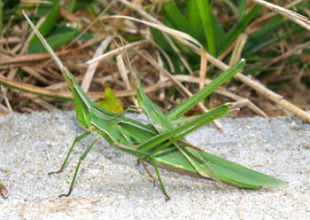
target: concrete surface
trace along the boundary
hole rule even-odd
[[[242,190],[229,186],[220,186],[214,182],[192,178],[161,170],[162,176],[171,197],[170,201],[166,203],[158,185],[153,185],[142,167],[136,165],[135,158],[118,151],[108,146],[103,140],[96,145],[82,165],[72,196],[68,198],[58,198],[59,194],[67,192],[79,155],[90,141],[91,137],[87,138],[78,145],[63,174],[48,176],[46,172],[58,169],[73,139],[84,131],[76,122],[73,112],[56,112],[51,114],[43,113],[23,114],[12,114],[0,117],[0,183],[5,184],[9,192],[9,199],[0,198],[0,219],[187,219],[310,219],[309,195],[310,177],[310,125],[301,123],[298,119],[291,117],[267,118],[253,118],[233,119],[225,118],[221,120],[225,129],[222,133],[216,130],[213,125],[206,126],[188,136],[188,140],[218,155],[260,171],[273,175],[289,182],[287,186],[281,188],[263,189],[256,191]],[[130,115],[143,120],[142,115]]]

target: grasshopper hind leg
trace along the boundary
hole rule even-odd
[[[87,137],[90,133],[90,132],[86,131],[88,132],[86,132],[81,135],[77,137],[76,137],[71,146],[67,154],[65,159],[62,164],[62,165],[59,170],[50,172],[49,171],[48,175],[59,173],[61,173],[64,169],[71,154],[76,144],[83,139]]]
[[[155,187],[156,181],[158,179],[155,178],[149,170],[145,162],[143,161],[141,161],[141,163],[145,170],[148,176],[152,179],[154,185]]]
[[[166,198],[165,200],[168,201],[170,200],[170,196],[168,195],[163,182],[159,173],[158,167],[156,162],[154,158],[152,157],[150,157],[150,161],[151,160],[155,170],[158,180],[160,184],[161,189]]]

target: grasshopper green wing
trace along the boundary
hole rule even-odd
[[[258,172],[236,163],[227,160],[214,155],[210,153],[206,152],[197,151],[208,163],[214,170],[222,181],[229,184],[234,185],[240,188],[253,189],[257,189],[261,187],[274,187],[288,184],[286,182],[271,176]],[[198,175],[196,171],[193,167],[184,157],[177,149],[171,147],[161,151],[161,153],[156,155],[155,159],[158,165],[163,168],[186,175],[203,178],[210,179],[210,176],[204,176]]]

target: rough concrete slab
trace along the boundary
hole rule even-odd
[[[0,183],[5,184],[9,191],[9,199],[0,198],[0,219],[310,219],[309,195],[310,177],[310,125],[301,123],[298,119],[290,117],[266,118],[221,119],[225,129],[222,133],[218,131],[212,125],[206,126],[188,136],[188,140],[218,155],[260,171],[273,175],[289,182],[287,186],[280,188],[264,189],[256,191],[242,190],[229,186],[219,186],[214,182],[182,176],[165,170],[161,170],[167,189],[172,198],[169,202],[165,202],[164,198],[158,186],[153,186],[143,168],[137,166],[135,158],[118,151],[110,147],[103,141],[97,144],[84,162],[71,198],[58,198],[58,195],[67,191],[79,156],[91,140],[91,136],[79,144],[69,161],[69,165],[62,174],[50,176],[46,172],[58,169],[70,145],[75,137],[83,132],[82,128],[78,125],[72,112],[56,112],[54,113],[12,114],[0,117]],[[142,115],[130,115],[133,117],[143,119]]]

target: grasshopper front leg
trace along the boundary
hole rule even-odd
[[[77,167],[76,167],[74,175],[72,180],[70,186],[69,190],[67,194],[62,194],[58,197],[65,197],[63,196],[67,197],[70,196],[71,193],[73,189],[76,179],[80,166],[82,162],[86,157],[95,144],[97,140],[97,137],[96,140],[95,138],[84,152],[79,159],[79,161]]]
[[[64,160],[60,169],[56,171],[49,172],[48,175],[54,174],[62,172],[65,166],[66,165],[69,158],[76,144],[83,139],[87,137],[90,133],[88,130],[87,132],[86,132],[81,135],[77,137],[76,137],[71,146],[66,156],[65,160]]]

